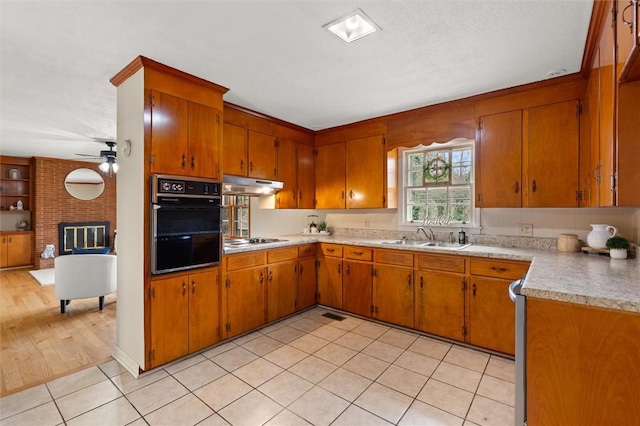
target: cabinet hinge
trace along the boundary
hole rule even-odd
[[[155,358],[155,349],[151,349],[148,354],[148,358],[149,362],[152,362]]]
[[[386,196],[383,195],[382,198],[382,205],[384,206],[386,203]]]
[[[221,334],[221,330],[219,325],[217,328],[216,326],[216,334],[219,338]]]
[[[155,289],[152,287],[150,287],[148,291],[148,295],[150,299],[154,299],[155,297]]]
[[[377,277],[377,271],[374,267],[373,269],[372,267],[371,274],[373,277]]]
[[[617,187],[617,173],[612,173],[611,176],[611,191],[616,191]]]
[[[148,100],[148,104],[152,107],[156,106],[155,105],[155,100],[153,95],[149,95]]]
[[[148,157],[148,163],[150,164],[154,164],[155,160],[155,158],[153,154],[149,154]]]
[[[583,114],[583,108],[582,103],[579,102],[576,106],[576,116],[578,117]]]
[[[461,329],[462,333],[462,335],[466,337],[468,332],[467,327],[466,325],[463,325]]]
[[[467,287],[467,285],[466,278],[462,278],[461,283],[461,289],[462,291],[466,291]]]
[[[316,294],[316,300],[318,303],[321,299],[321,294],[322,293],[318,292]]]
[[[218,114],[216,114],[216,119],[215,117],[216,124],[219,124],[220,122],[220,115]]]
[[[582,201],[582,192],[579,190],[577,190],[576,193],[576,200],[578,201]]]
[[[315,263],[316,268],[318,268],[320,265],[320,261],[321,260],[317,259],[316,258]]]
[[[386,139],[383,135],[381,143],[383,146],[386,144]]]
[[[277,149],[279,146],[279,138],[276,138],[274,141],[274,145]]]
[[[298,302],[297,298],[294,302],[294,307],[297,311],[298,306]]]
[[[374,312],[374,306],[372,305],[370,305],[370,313],[373,314]]]
[[[230,323],[226,323],[225,326],[225,331],[228,333],[232,332],[231,331],[231,325]]]
[[[226,278],[225,282],[225,286],[226,288],[230,288],[230,279],[228,278]]]
[[[483,127],[483,123],[481,119],[479,119],[478,122],[478,130],[482,130]]]

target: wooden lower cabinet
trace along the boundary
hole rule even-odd
[[[343,288],[342,273],[342,259],[331,257],[320,257],[318,260],[317,277],[318,281],[318,303],[327,306],[339,309],[342,309]]]
[[[213,344],[219,341],[219,286],[218,267],[204,272],[175,276],[151,281],[150,301],[151,315],[151,346],[148,358],[150,368],[169,362]]]
[[[316,257],[308,258],[300,259],[298,265],[298,310],[305,309],[316,304],[317,289],[316,268]]]
[[[445,272],[424,270],[416,272],[417,276],[415,290],[416,318],[415,328],[428,333],[464,342],[464,327],[465,323],[464,314],[465,297],[464,286],[465,277],[463,275]]]
[[[526,304],[527,354],[527,422],[528,426],[549,425],[628,425],[637,424],[640,411],[640,371],[637,367],[640,351],[640,314],[636,313],[583,305],[527,297]]]
[[[232,337],[263,325],[266,323],[266,289],[267,271],[265,267],[257,267],[237,271],[229,272],[226,275],[225,286],[223,293],[223,303],[226,303],[226,317],[222,320],[226,320],[223,332],[226,338]]]
[[[296,259],[268,266],[267,297],[268,308],[267,309],[267,320],[270,322],[291,314],[296,311],[298,300],[298,272],[297,249],[296,252]]]
[[[515,354],[515,305],[508,296],[508,288],[511,281],[480,277],[472,277],[467,293],[468,309],[467,342],[471,344],[509,354]]]
[[[33,246],[32,241],[34,233],[25,231],[26,232],[14,233],[1,233],[0,243],[0,268],[11,267],[24,266],[33,264]]]
[[[371,316],[372,304],[372,289],[373,285],[372,278],[373,265],[371,263],[343,260],[343,267],[342,298],[342,309],[349,312],[367,317]]]
[[[375,319],[410,328],[414,328],[414,270],[410,268],[388,265],[376,264],[373,282],[373,299],[374,311],[373,316]]]

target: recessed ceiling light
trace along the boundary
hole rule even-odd
[[[567,73],[567,70],[565,69],[555,69],[557,70],[553,70],[545,74],[546,77],[549,78],[557,77],[563,75]]]
[[[330,32],[338,37],[346,43],[350,43],[381,29],[360,9],[356,9],[356,10],[329,23],[323,26],[324,29]]]

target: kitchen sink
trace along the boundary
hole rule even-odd
[[[234,247],[240,247],[249,245],[262,244],[274,243],[279,242],[285,242],[288,240],[284,240],[275,238],[250,238],[246,239],[224,239],[224,246],[229,248]]]
[[[398,240],[383,241],[382,244],[386,244],[400,246],[430,247],[446,249],[453,250],[458,250],[463,249],[471,245],[470,243],[468,244],[450,243],[437,241],[426,241],[406,240],[402,239]]]

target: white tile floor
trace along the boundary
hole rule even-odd
[[[321,316],[326,310],[316,308],[215,347],[202,353],[144,375],[136,380],[115,361],[109,362],[0,399],[0,425],[263,425],[433,425],[512,425],[514,413],[514,363],[510,360],[345,315],[346,320],[338,321]]]

